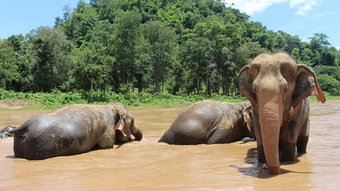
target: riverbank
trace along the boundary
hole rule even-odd
[[[92,92],[91,94],[84,92],[71,92],[65,93],[61,92],[43,93],[28,93],[8,91],[0,89],[0,109],[34,109],[36,108],[53,109],[62,107],[66,105],[75,104],[103,104],[115,102],[120,102],[129,107],[159,107],[163,108],[172,107],[184,107],[196,102],[204,100],[209,100],[225,102],[234,102],[247,101],[246,97],[234,96],[226,96],[215,94],[209,96],[202,94],[180,95],[174,95],[167,93],[157,93],[159,94],[143,93],[118,94],[111,92]],[[340,100],[340,96],[327,96],[327,100]],[[312,101],[316,101],[314,96],[310,96]]]
[[[71,92],[65,93],[61,92],[43,93],[28,93],[8,91],[0,89],[0,108],[11,108],[16,109],[29,108],[38,106],[47,109],[59,108],[65,105],[76,104],[104,104],[114,102],[120,102],[129,107],[177,107],[186,106],[199,101],[205,100],[209,100],[231,102],[247,101],[245,98],[237,96],[229,96],[215,95],[209,96],[201,94],[187,95],[174,95],[167,93],[157,93],[159,94],[143,93],[117,94],[112,92],[92,92],[91,94],[83,92]]]

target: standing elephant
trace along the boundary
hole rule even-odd
[[[180,114],[161,138],[158,142],[164,142],[170,144],[184,145],[207,144],[228,143],[241,140],[242,138],[251,136],[250,130],[252,122],[251,123],[249,116],[245,122],[243,115],[250,116],[248,112],[252,112],[246,107],[250,105],[246,103],[223,103],[208,101],[203,101],[195,104]]]
[[[257,142],[258,160],[261,163],[266,163],[272,174],[280,174],[280,161],[291,161],[295,160],[295,150],[297,146],[297,153],[305,153],[307,144],[309,137],[309,102],[307,98],[314,92],[320,102],[324,103],[326,99],[320,87],[317,82],[316,75],[313,70],[304,65],[297,64],[288,54],[282,53],[278,53],[273,55],[266,54],[262,54],[256,57],[251,63],[240,70],[239,79],[239,85],[241,94],[247,97],[253,108],[253,117],[255,133]]]
[[[131,140],[131,133],[138,141],[142,139],[142,131],[137,127],[133,116],[126,110],[122,104],[116,103],[117,104],[99,105],[72,105],[61,109],[49,114],[37,116],[30,119],[20,126],[11,131],[14,135],[14,149],[15,157],[33,160],[39,159],[43,159],[56,156],[77,154],[87,152],[94,149],[103,149],[112,148],[115,141],[123,143]]]

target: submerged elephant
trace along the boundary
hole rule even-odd
[[[305,153],[309,137],[309,102],[307,98],[314,92],[320,102],[324,103],[326,99],[320,87],[317,82],[316,75],[313,70],[304,65],[297,64],[288,54],[282,53],[278,53],[273,55],[266,54],[262,54],[256,57],[251,63],[240,70],[239,79],[239,85],[241,94],[247,97],[253,108],[253,117],[255,133],[257,142],[258,160],[261,163],[266,163],[272,173],[276,174],[280,174],[280,161],[295,161],[296,146],[298,153]]]
[[[251,118],[249,118],[251,110],[248,109],[249,103],[227,103],[207,101],[203,101],[195,104],[183,112],[177,117],[168,130],[164,133],[159,142],[164,142],[170,144],[184,145],[207,144],[228,143],[241,140],[243,138],[252,136],[250,130],[252,125]],[[246,115],[246,118],[242,117]]]
[[[6,127],[2,130],[0,132],[0,138],[4,138],[11,137],[14,135],[9,132],[11,131],[16,128],[13,126],[8,126]]]
[[[43,159],[56,156],[77,154],[87,152],[94,149],[102,149],[113,148],[114,141],[124,143],[132,140],[130,136],[132,134],[138,142],[142,139],[142,131],[137,127],[133,116],[126,110],[122,104],[116,103],[117,104],[99,105],[72,105],[61,109],[49,114],[34,117],[28,120],[19,127],[11,131],[14,135],[14,149],[15,157],[33,160],[38,159]]]

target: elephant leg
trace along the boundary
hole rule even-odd
[[[206,139],[207,134],[207,130],[204,126],[200,124],[194,123],[190,120],[186,121],[188,122],[182,124],[175,129],[174,128],[173,135],[170,137],[173,137],[173,144],[184,145],[193,145],[202,144],[206,143],[207,137]]]
[[[264,152],[263,145],[257,145],[257,149],[258,161],[260,163],[266,163],[266,160]]]
[[[300,136],[299,138],[298,136],[297,143],[297,152],[300,153],[306,153],[307,144],[309,139],[309,136]]]
[[[297,145],[296,143],[297,148],[297,152],[300,153],[306,153],[307,144],[309,139],[309,120],[308,117],[305,123],[302,128],[302,130],[297,139]]]
[[[207,144],[225,143],[228,143],[233,142],[233,138],[230,132],[230,130],[222,128],[216,128],[216,130],[208,137]]]
[[[113,147],[114,141],[114,137],[108,136],[103,136],[95,147],[95,149],[108,149]]]
[[[281,161],[294,161],[295,159],[295,148],[296,144],[295,143],[287,142],[285,143],[280,144],[281,156]]]

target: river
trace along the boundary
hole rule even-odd
[[[229,144],[185,146],[175,146],[157,142],[163,133],[170,125],[176,116],[186,108],[134,108],[129,111],[135,115],[136,122],[143,131],[144,137],[142,141],[125,144],[120,147],[116,146],[112,149],[93,151],[79,155],[56,157],[38,161],[30,161],[23,159],[14,159],[13,154],[13,138],[0,139],[0,190],[113,190],[186,190],[190,191],[231,190],[236,191],[297,190],[301,191],[306,190],[340,190],[340,102],[332,101],[323,104],[314,102],[311,106],[311,123],[310,138],[307,150],[307,154],[300,156],[296,162],[287,164],[281,164],[281,174],[276,176],[269,175],[267,171],[257,166],[256,142],[237,142]],[[51,112],[51,110],[38,110],[34,111],[16,110],[1,110],[0,115],[0,128],[9,125],[19,125],[32,116],[43,113]]]

